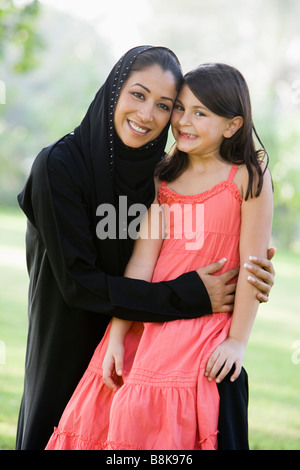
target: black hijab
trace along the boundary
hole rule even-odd
[[[66,137],[65,142],[74,156],[83,158],[87,167],[92,188],[93,212],[95,226],[92,230],[96,230],[96,225],[100,218],[96,219],[96,210],[99,205],[105,203],[114,205],[118,216],[118,202],[119,196],[126,196],[128,209],[133,203],[139,203],[149,207],[154,198],[154,191],[153,174],[155,166],[163,156],[168,134],[169,122],[157,139],[138,149],[125,146],[115,133],[113,124],[114,113],[121,89],[131,69],[133,63],[137,55],[153,46],[139,46],[128,51],[114,66],[107,79],[96,95],[80,125],[70,135]],[[97,242],[100,267],[112,274],[118,275],[122,274],[132,251],[133,240],[128,237],[120,239],[117,234],[117,239],[106,239],[104,244]],[[123,221],[123,225],[126,231],[128,224]]]

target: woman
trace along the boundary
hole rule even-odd
[[[117,237],[106,238],[96,231],[101,221],[97,215],[104,204],[115,207],[117,215],[121,214],[119,207],[119,196],[126,196],[128,211],[136,203],[149,207],[154,197],[153,170],[164,151],[172,108],[182,79],[181,70],[176,56],[165,48],[142,46],[131,50],[120,59],[97,94],[81,124],[71,133],[41,152],[35,161],[25,188],[19,196],[19,204],[29,220],[26,238],[28,271],[30,276],[29,299],[29,330],[25,369],[25,382],[17,435],[17,449],[44,449],[54,427],[88,364],[94,350],[104,333],[111,316],[138,321],[166,321],[179,318],[192,318],[218,311],[229,311],[234,287],[224,285],[237,273],[232,270],[216,278],[210,275],[222,268],[224,263],[216,263],[196,272],[188,273],[173,281],[154,284],[121,277],[132,251],[133,241],[126,233],[129,221],[125,218],[118,217]],[[266,259],[258,263],[258,277],[262,280],[255,283],[267,295],[273,282],[273,267]],[[247,397],[246,384],[237,381],[235,385],[242,408]],[[224,381],[225,391],[220,393],[231,398],[234,394]],[[223,419],[233,423],[233,417],[228,413]],[[221,432],[228,437],[230,433],[221,426]]]

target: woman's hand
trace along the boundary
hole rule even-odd
[[[237,277],[239,270],[238,268],[227,271],[225,273],[215,276],[215,274],[222,269],[226,261],[225,258],[219,261],[198,269],[197,272],[204,284],[210,299],[213,312],[232,312],[233,310],[234,297],[236,288],[236,282],[228,283]]]
[[[267,302],[269,299],[269,295],[272,287],[274,283],[275,272],[274,267],[271,261],[275,253],[275,249],[273,248],[268,249],[267,259],[251,256],[249,260],[250,262],[245,264],[244,266],[249,272],[248,281],[260,291],[257,294],[257,298],[262,302]]]
[[[214,351],[211,355],[207,363],[205,371],[205,375],[209,381],[216,379],[216,383],[220,383],[231,370],[234,365],[235,369],[230,379],[231,382],[234,382],[238,377],[241,371],[243,361],[245,352],[245,346],[241,342],[236,339],[232,338],[228,338],[220,344]]]
[[[232,269],[220,275],[217,274],[223,267],[226,262],[226,258],[205,267],[197,269],[197,272],[204,284],[210,298],[213,312],[233,312],[234,297],[236,288],[236,282],[231,281],[238,276],[239,269]],[[245,266],[249,273],[248,282],[258,289],[257,298],[262,302],[267,302],[272,287],[274,283],[275,270],[271,261],[275,253],[275,248],[269,248],[267,258],[251,257],[250,262]]]
[[[103,370],[103,381],[106,386],[112,390],[116,391],[120,388],[123,383],[122,376],[123,363],[124,353],[124,346],[123,341],[114,340],[110,341],[102,364]]]

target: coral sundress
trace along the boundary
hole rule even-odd
[[[216,347],[227,338],[231,317],[228,313],[217,313],[199,318],[161,323],[134,323],[125,338],[125,351],[123,373],[123,384],[117,392],[113,392],[102,383],[102,363],[106,351],[110,326],[96,349],[87,369],[78,385],[48,443],[46,450],[108,450],[112,449],[133,450],[217,450],[219,403],[218,389],[215,381],[209,382],[204,375],[207,360]],[[226,257],[226,270],[239,266],[239,242],[242,198],[233,180],[238,165],[233,165],[227,180],[221,182],[209,190],[197,195],[185,196],[174,192],[163,181],[158,194],[160,204],[172,214],[166,220],[166,235],[155,270],[152,282],[174,279],[182,273],[194,270]],[[174,221],[181,209],[184,216],[184,237],[177,221],[174,231]]]

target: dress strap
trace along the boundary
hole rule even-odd
[[[228,182],[233,182],[233,180],[235,176],[236,172],[238,168],[238,165],[234,164],[231,169],[229,175],[227,179]]]

